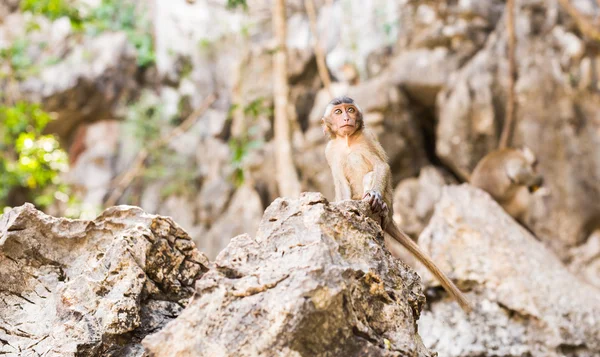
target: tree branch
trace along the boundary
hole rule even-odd
[[[276,174],[279,193],[281,196],[292,197],[296,197],[300,195],[301,187],[293,160],[292,151],[292,147],[290,141],[290,123],[288,113],[288,103],[289,89],[287,67],[287,54],[286,37],[287,33],[286,24],[286,13],[285,0],[275,0],[272,9],[273,32],[276,38],[277,48],[274,54],[273,64],[274,116],[274,131]]]
[[[507,97],[505,118],[499,144],[500,149],[506,148],[509,144],[511,137],[516,110],[515,89],[515,85],[517,78],[517,73],[515,55],[515,48],[516,42],[514,24],[514,0],[507,0],[506,9],[507,13],[506,24],[508,37],[507,44],[507,51],[509,76],[507,92]]]
[[[591,20],[580,14],[578,10],[571,4],[569,0],[559,0],[559,2],[568,14],[572,17],[580,31],[586,36],[591,39],[595,41],[600,41],[600,28],[592,23]]]
[[[322,48],[320,43],[317,24],[317,17],[313,0],[304,0],[306,10],[309,20],[311,29],[314,39],[314,48],[319,75],[326,89],[329,93],[331,98],[334,96],[331,87],[331,79],[326,65],[325,56]]]

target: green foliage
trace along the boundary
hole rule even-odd
[[[78,9],[73,6],[66,0],[21,0],[20,6],[22,11],[29,11],[35,14],[45,16],[52,20],[55,20],[62,17],[68,17],[71,22],[71,25],[75,28],[81,28],[82,24],[82,19]]]
[[[85,11],[86,15],[81,15],[80,11],[68,0],[22,0],[21,5],[22,10],[45,16],[52,20],[67,16],[70,20],[72,27],[77,31],[83,31],[91,35],[96,35],[106,31],[121,31],[125,32],[129,40],[135,47],[137,54],[137,62],[140,67],[146,67],[152,65],[155,60],[154,45],[149,21],[139,14],[137,2],[130,0],[102,0],[99,6]],[[32,23],[30,30],[34,30],[37,26]]]
[[[139,16],[136,10],[136,2],[132,1],[108,0],[102,0],[101,5],[91,10],[91,14],[84,19],[84,27],[88,33],[94,34],[98,34],[105,31],[122,31],[126,33],[129,41],[135,46],[137,53],[137,59],[139,67],[145,67],[154,63],[155,59],[154,47],[151,32],[151,27],[149,21]]]
[[[249,153],[253,150],[260,148],[264,143],[262,138],[258,137],[258,128],[256,124],[256,119],[260,116],[271,116],[273,112],[272,108],[265,103],[264,98],[259,98],[246,105],[243,109],[243,113],[250,123],[248,129],[239,137],[231,137],[228,143],[231,153],[231,164],[234,170],[231,179],[236,187],[241,186],[245,180],[244,172],[245,164],[245,159]],[[235,104],[230,108],[230,113],[237,109],[239,105]]]
[[[148,92],[144,92],[137,102],[133,103],[128,107],[124,123],[124,130],[128,138],[133,137],[141,145],[147,144],[159,138],[160,134],[160,128],[164,125],[161,121],[162,112],[162,108],[158,103],[158,98]]]
[[[36,205],[43,208],[51,204],[56,197],[65,197],[66,186],[60,182],[59,173],[68,169],[67,155],[60,147],[54,136],[41,134],[43,130],[51,119],[49,114],[40,109],[39,105],[20,102],[13,106],[0,106],[0,205],[5,206],[11,202],[7,201],[12,191],[20,189],[28,193]]]
[[[165,197],[174,194],[183,194],[193,187],[198,174],[193,166],[188,163],[187,158],[175,154],[173,150],[166,146],[152,147],[165,133],[174,129],[169,124],[172,118],[165,118],[163,108],[159,103],[161,99],[150,92],[144,92],[137,102],[129,106],[124,123],[124,134],[126,142],[134,141],[138,149],[142,147],[150,150],[141,177],[149,181],[163,180],[167,183],[161,190],[161,197]]]
[[[248,8],[248,6],[246,0],[227,0],[226,8],[232,10],[232,9],[236,9],[237,7],[241,7],[245,10],[249,9]]]
[[[20,80],[25,78],[32,73],[35,69],[33,62],[27,52],[28,48],[30,44],[28,40],[23,38],[14,41],[11,46],[0,50],[0,61],[7,63],[9,65],[11,73],[16,79]],[[4,76],[7,74],[1,74]]]

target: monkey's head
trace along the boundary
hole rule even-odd
[[[353,135],[355,133],[363,129],[363,117],[362,112],[354,100],[345,96],[334,98],[326,107],[322,120],[323,131],[333,139],[338,136],[344,137]]]
[[[509,161],[507,167],[507,173],[512,182],[526,186],[531,192],[535,192],[543,183],[543,177],[537,173],[536,167],[538,162],[534,152],[526,146],[524,146],[517,149],[521,156],[520,160],[516,161],[512,160]]]

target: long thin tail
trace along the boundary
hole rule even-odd
[[[423,252],[415,242],[402,231],[391,221],[387,226],[385,230],[389,234],[411,252],[418,260],[422,262],[439,281],[444,288],[459,304],[464,311],[468,313],[468,312],[472,311],[472,307],[464,295],[455,285],[435,264],[428,255]]]

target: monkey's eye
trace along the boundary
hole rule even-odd
[[[355,109],[351,107],[348,109],[349,114],[350,113],[354,113],[355,111]]]
[[[343,112],[339,109],[337,109],[333,112],[336,114],[340,114]]]

